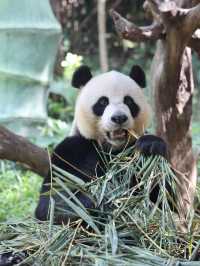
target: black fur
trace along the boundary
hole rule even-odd
[[[147,134],[147,135],[142,136],[137,140],[135,145],[137,149],[139,149],[143,154],[147,156],[154,155],[160,155],[167,159],[168,155],[168,152],[166,143],[163,140],[163,139],[154,135]]]
[[[27,255],[24,251],[16,253],[12,252],[8,252],[3,254],[0,254],[0,266],[10,266],[17,265],[24,260],[27,256]],[[23,264],[24,266],[28,264]]]
[[[146,86],[146,79],[145,74],[141,67],[137,65],[134,65],[131,69],[130,74],[129,72],[129,76],[142,88],[145,88]]]
[[[131,114],[133,117],[133,118],[137,117],[140,110],[139,106],[138,106],[132,98],[133,97],[127,96],[125,96],[124,99],[124,103],[129,107]]]
[[[104,111],[106,107],[109,103],[109,99],[107,97],[103,96],[102,97],[101,96],[95,104],[94,104],[92,108],[95,115],[98,116],[102,116]]]
[[[89,181],[96,176],[100,176],[104,174],[103,170],[104,167],[97,151],[96,146],[99,150],[98,144],[94,141],[85,139],[81,136],[75,136],[67,138],[57,146],[52,156],[52,163],[58,167],[78,177],[85,181]],[[49,174],[44,180],[41,191],[41,195],[39,201],[36,211],[36,217],[40,220],[48,220],[49,202],[49,196],[43,194],[50,190],[49,184],[51,179]],[[83,203],[86,208],[94,208],[94,205],[91,200],[80,193],[76,194],[76,195],[79,200]],[[56,218],[55,223],[59,223],[67,221],[70,218],[66,215],[58,215]],[[59,197],[55,196],[55,200],[58,207],[66,208],[66,203]],[[72,211],[68,209],[67,211]]]
[[[80,88],[86,84],[92,77],[92,75],[89,67],[85,65],[81,66],[74,72],[72,79],[72,83],[71,81],[73,87],[78,88]]]

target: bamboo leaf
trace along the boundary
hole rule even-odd
[[[85,211],[81,208],[75,204],[69,199],[63,195],[63,194],[58,191],[59,190],[54,189],[59,196],[66,202],[69,207],[73,209],[76,214],[81,218],[89,225],[92,227],[97,234],[100,234],[100,231],[99,230],[93,221],[93,219],[88,215],[86,211]]]

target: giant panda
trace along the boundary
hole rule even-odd
[[[87,182],[91,181],[91,178],[102,176],[106,170],[102,161],[99,151],[108,151],[114,154],[118,154],[126,147],[134,146],[147,156],[152,154],[167,157],[167,147],[165,142],[159,137],[152,135],[144,134],[151,118],[151,108],[147,101],[143,92],[146,83],[144,71],[138,65],[131,68],[129,76],[116,71],[110,71],[93,77],[89,67],[87,66],[80,66],[74,73],[72,79],[72,86],[80,90],[76,103],[75,110],[75,115],[72,134],[64,139],[55,149],[52,154],[51,163],[62,169],[63,169]],[[50,198],[48,192],[50,190],[51,176],[50,173],[43,181],[39,202],[35,213],[37,218],[43,221],[49,219],[49,212]],[[67,222],[69,218],[69,211],[61,198],[55,195],[54,198],[56,207],[61,208],[66,208],[66,213],[58,213],[55,218],[55,223]],[[86,208],[94,208],[92,201],[80,192],[76,196]],[[152,195],[154,201],[156,196]],[[129,134],[129,132],[134,132],[134,134]],[[138,140],[135,136],[139,136]],[[132,184],[135,184],[135,179]]]

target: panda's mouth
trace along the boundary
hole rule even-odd
[[[110,140],[115,141],[125,141],[123,140],[127,139],[128,133],[128,131],[124,129],[118,129],[116,130],[107,132],[107,135]]]

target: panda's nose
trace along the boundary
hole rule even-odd
[[[115,115],[114,115],[111,117],[111,121],[115,123],[120,125],[126,122],[128,118],[126,115],[122,114],[117,114]]]

